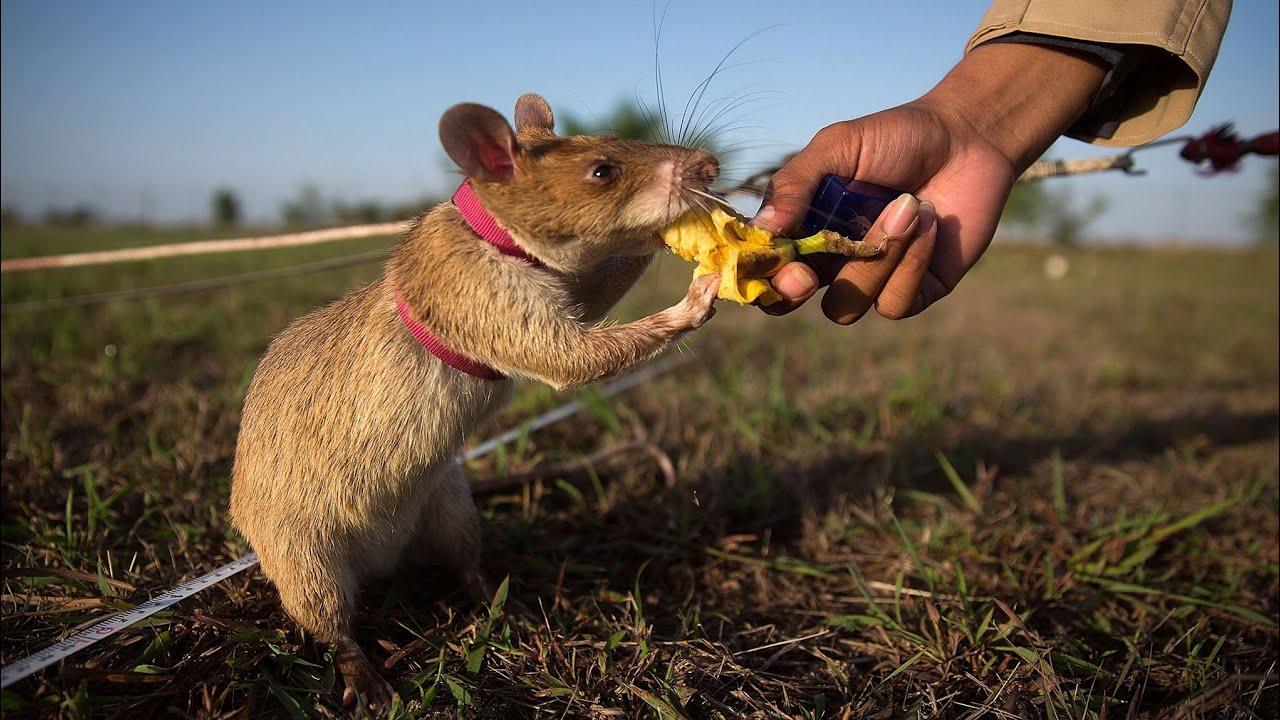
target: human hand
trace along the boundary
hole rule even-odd
[[[1021,44],[998,44],[976,48],[932,91],[916,101],[872,115],[831,125],[818,132],[809,144],[773,176],[766,202],[752,223],[776,232],[794,229],[799,224],[824,173],[832,173],[910,191],[920,199],[904,195],[889,205],[865,239],[885,245],[882,255],[872,260],[821,257],[811,266],[798,261],[785,266],[771,281],[783,300],[765,308],[771,315],[791,312],[822,286],[830,285],[821,302],[825,315],[839,324],[852,324],[874,306],[881,315],[895,320],[915,315],[950,292],[990,244],[1014,179],[1087,109],[1105,73],[1096,60],[1061,50]]]

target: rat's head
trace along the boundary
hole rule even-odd
[[[560,137],[554,133],[554,119],[547,101],[538,95],[526,94],[516,104],[514,131],[500,113],[479,104],[459,104],[449,109],[440,120],[440,135],[445,150],[468,177],[488,210],[522,245],[549,266],[568,271],[586,268],[607,257],[649,254],[662,247],[656,232],[693,206],[692,196],[706,191],[719,174],[718,162],[710,153],[678,146],[595,136]]]

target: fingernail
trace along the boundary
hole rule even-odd
[[[749,223],[749,225],[762,227],[771,230],[776,230],[776,226],[774,222],[776,212],[773,206],[764,206]]]
[[[772,283],[775,289],[786,298],[792,300],[804,298],[816,289],[817,279],[812,270],[800,263],[794,263],[786,267],[773,278]]]
[[[936,207],[929,201],[926,200],[919,203],[918,213],[919,221],[916,232],[917,235],[922,235],[931,229],[936,219]]]
[[[892,236],[902,235],[907,232],[918,215],[919,203],[914,196],[905,192],[892,202],[884,212],[881,227],[886,234]]]

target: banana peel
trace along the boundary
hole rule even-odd
[[[744,304],[770,305],[782,299],[768,281],[781,268],[801,255],[832,253],[853,257],[870,257],[879,254],[880,248],[865,242],[851,240],[833,231],[825,230],[807,237],[796,239],[777,237],[770,231],[748,225],[745,218],[730,210],[718,207],[709,211],[698,208],[682,215],[659,233],[663,241],[678,257],[697,264],[694,273],[695,278],[710,274],[721,275],[718,298]]]

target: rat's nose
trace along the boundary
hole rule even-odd
[[[709,153],[704,151],[696,151],[685,165],[684,177],[690,180],[698,182],[704,185],[710,185],[719,175],[720,167],[717,159]]]

